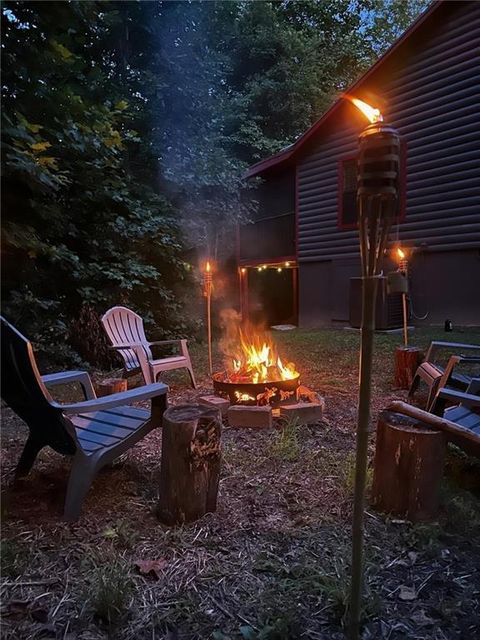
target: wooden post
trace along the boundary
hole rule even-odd
[[[446,438],[443,432],[435,430],[418,420],[390,411],[385,411],[380,415],[377,425],[377,430],[372,497],[373,505],[381,511],[416,522],[430,520],[436,516],[439,505],[439,493],[441,480],[443,475]]]
[[[122,378],[108,378],[102,381],[101,381],[96,384],[96,392],[99,397],[110,395],[116,393],[123,392],[127,391],[127,380]]]
[[[402,389],[408,389],[410,387],[415,373],[422,360],[423,356],[422,352],[418,347],[406,346],[397,346],[395,352],[395,379],[394,383],[397,388]]]
[[[166,524],[171,525],[194,521],[209,512],[214,512],[216,508],[220,468],[221,415],[218,409],[197,405],[180,405],[170,408],[165,412],[163,420],[162,449],[160,480],[160,499],[158,513],[160,520]]]

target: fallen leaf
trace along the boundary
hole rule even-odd
[[[150,575],[156,579],[160,579],[164,569],[168,563],[164,558],[153,560],[138,560],[134,561],[134,566],[136,566],[142,575]]]
[[[412,601],[416,599],[417,595],[416,591],[413,588],[403,585],[400,588],[399,597],[401,600],[406,601]]]

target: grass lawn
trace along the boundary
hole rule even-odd
[[[340,330],[296,331],[275,334],[281,355],[297,364],[303,382],[326,397],[325,418],[316,425],[258,430],[224,428],[223,463],[217,512],[191,525],[169,529],[159,524],[155,515],[162,432],[153,432],[114,464],[100,472],[86,500],[81,520],[69,525],[60,520],[70,461],[48,450],[42,451],[30,476],[17,487],[11,487],[12,474],[28,430],[8,409],[3,409],[2,443],[3,515],[2,538],[2,639],[61,638],[66,640],[196,638],[263,640],[306,638],[342,639],[348,594],[359,334]],[[480,463],[453,449],[449,450],[444,482],[442,511],[437,522],[415,525],[379,514],[367,506],[365,606],[363,638],[452,640],[480,637]],[[375,343],[372,422],[391,399],[405,399],[406,392],[393,389],[393,354],[402,337],[378,335]],[[186,373],[172,372],[167,376],[171,404],[190,400],[211,390],[206,372],[206,347],[194,344],[191,351],[201,388],[189,389]],[[451,332],[415,330],[410,342],[426,348],[431,338],[480,344],[480,329]],[[155,570],[145,575],[138,570],[137,561],[151,561]]]

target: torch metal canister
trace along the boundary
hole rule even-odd
[[[398,132],[390,126],[378,121],[370,124],[363,130],[359,137],[359,151],[357,181],[357,197],[359,204],[359,218],[360,244],[363,272],[364,277],[377,275],[386,246],[390,227],[397,211],[400,167],[400,138]]]

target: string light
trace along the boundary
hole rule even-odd
[[[285,262],[285,267],[287,267],[287,269],[290,265],[290,262],[286,261],[288,262]]]
[[[280,267],[278,267],[277,270],[278,273],[281,273],[282,272],[282,268]]]

